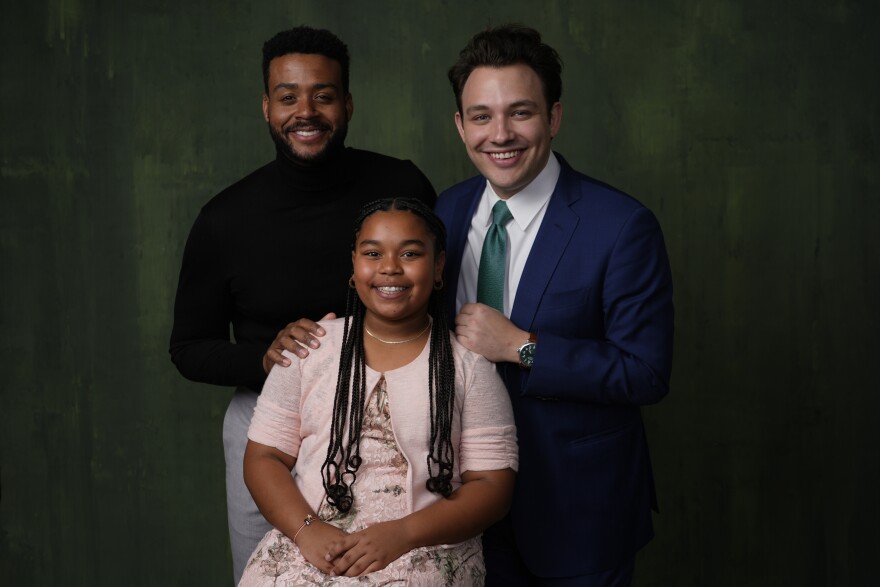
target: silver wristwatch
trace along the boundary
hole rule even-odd
[[[520,367],[528,369],[532,367],[534,359],[536,346],[536,333],[529,333],[529,338],[527,342],[518,348],[519,360]]]

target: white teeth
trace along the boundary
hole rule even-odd
[[[322,131],[317,130],[307,131],[301,130],[295,131],[296,133],[301,136],[308,137],[314,136],[320,133]]]
[[[511,152],[499,153],[490,153],[490,156],[495,159],[500,159],[500,160],[512,158],[519,154],[520,151],[509,151]]]
[[[381,286],[376,288],[383,293],[398,293],[403,291],[407,288],[399,286]]]

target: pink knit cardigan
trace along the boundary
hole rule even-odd
[[[268,376],[257,404],[248,434],[250,440],[276,448],[296,458],[296,483],[309,504],[316,512],[324,497],[321,468],[327,453],[343,329],[343,319],[321,322],[327,333],[321,340],[321,346],[303,359],[285,351],[292,364],[288,367],[275,366]],[[495,470],[518,467],[516,434],[509,397],[494,365],[482,357],[464,348],[451,335],[456,371],[456,391],[452,438],[455,453],[453,477],[453,490],[460,486],[462,471]],[[394,435],[398,446],[408,463],[407,485],[408,513],[422,509],[442,498],[424,488],[428,473],[426,460],[430,431],[428,385],[428,362],[429,346],[427,343],[419,356],[408,365],[383,373],[366,368],[366,390],[374,388],[381,376],[385,376]]]

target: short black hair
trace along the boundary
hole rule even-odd
[[[448,77],[455,95],[458,112],[462,110],[461,97],[464,85],[474,69],[483,66],[497,68],[523,63],[533,69],[541,80],[548,109],[560,100],[562,92],[562,60],[554,49],[542,41],[540,33],[535,29],[516,24],[507,24],[492,28],[488,28],[474,35],[460,53],[457,62],[448,70]]]
[[[343,94],[349,94],[349,75],[350,59],[347,46],[333,33],[325,29],[317,29],[306,26],[299,26],[278,33],[264,43],[262,51],[262,61],[264,85],[264,89],[268,95],[268,83],[270,62],[275,58],[294,53],[313,54],[321,55],[336,61],[340,64],[342,73]]]

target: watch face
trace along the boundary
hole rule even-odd
[[[535,352],[536,344],[531,342],[526,344],[519,348],[520,361],[521,365],[525,367],[531,367],[533,363]]]

